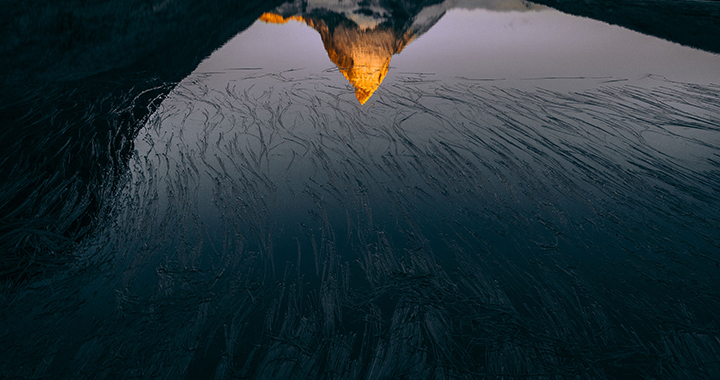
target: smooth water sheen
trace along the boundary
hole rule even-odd
[[[720,377],[720,332],[716,317],[720,310],[720,56],[548,9],[510,1],[481,3],[472,9],[424,9],[404,41],[362,45],[374,20],[357,18],[369,25],[344,37],[320,34],[320,19],[289,19],[288,9],[276,11],[285,24],[259,21],[218,50],[172,90],[137,135],[127,171],[71,268],[4,297],[4,334],[18,349],[8,354],[0,369],[12,377],[148,378],[357,379],[501,379],[683,379]],[[349,40],[369,50],[353,51],[355,67],[337,67]]]

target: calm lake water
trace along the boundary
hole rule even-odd
[[[338,2],[288,3],[268,13],[212,54],[170,92],[137,133],[127,168],[118,184],[104,193],[103,209],[66,270],[3,294],[3,339],[17,349],[4,353],[0,368],[9,378],[372,379],[708,379],[720,377],[720,256],[720,56],[522,1],[443,2],[398,20],[386,8]]]

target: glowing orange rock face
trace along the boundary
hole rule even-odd
[[[313,17],[293,16],[285,17],[272,13],[266,13],[261,16],[260,20],[268,23],[283,24],[291,20],[302,21],[320,33],[325,48],[331,61],[336,64],[347,80],[354,86],[357,99],[361,104],[365,104],[382,82],[387,74],[392,55],[399,53],[412,39],[414,34],[410,31],[400,35],[396,29],[381,24],[373,28],[361,28],[349,22],[337,26],[331,29],[324,20]]]
[[[263,13],[259,19],[264,22],[268,23],[277,24],[284,24],[291,20],[303,22],[303,18],[300,16],[294,16],[284,17],[280,15],[272,13]]]

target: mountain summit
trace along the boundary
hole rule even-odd
[[[329,57],[355,89],[355,94],[360,104],[365,104],[381,84],[388,72],[392,56],[401,52],[408,44],[431,28],[449,9],[456,8],[474,9],[479,8],[506,11],[532,10],[539,7],[521,0],[467,0],[427,1],[423,2],[383,1],[299,0],[287,3],[261,16],[260,20],[267,23],[283,24],[292,20],[306,23],[320,34]]]
[[[388,71],[392,55],[399,53],[415,36],[412,29],[404,30],[395,28],[385,23],[379,23],[370,27],[364,27],[346,18],[336,18],[329,20],[322,18],[310,16],[291,16],[285,17],[275,13],[264,13],[259,20],[270,23],[283,23],[293,20],[304,22],[319,32],[326,50],[330,59],[350,83],[354,86],[357,99],[362,104],[366,103],[382,82]]]

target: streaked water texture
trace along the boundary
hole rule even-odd
[[[140,133],[123,190],[116,197],[102,229],[87,244],[78,271],[5,299],[8,313],[28,315],[5,329],[26,332],[16,342],[48,341],[29,352],[20,350],[2,370],[27,375],[73,370],[104,377],[292,378],[515,378],[651,378],[716,377],[720,347],[714,316],[718,309],[718,220],[720,87],[681,84],[650,77],[631,85],[595,79],[591,89],[579,92],[503,88],[502,84],[463,80],[434,81],[409,73],[374,96],[372,107],[359,108],[351,90],[326,86],[332,71],[317,75],[300,70],[278,74],[252,73],[218,91],[205,87],[203,76],[188,79],[173,91]],[[63,318],[41,318],[47,309]],[[42,294],[46,302],[28,301]]]
[[[471,3],[485,11],[448,11],[465,3],[448,1],[423,8],[409,3],[404,18],[393,19],[379,4],[293,3],[255,13],[286,25],[255,24],[212,55],[184,80],[103,97],[101,85],[87,84],[100,101],[76,105],[78,120],[52,108],[75,99],[61,91],[37,94],[38,114],[13,124],[46,125],[48,134],[36,136],[41,159],[26,158],[23,137],[12,143],[17,181],[3,187],[2,207],[16,206],[17,213],[0,217],[0,251],[15,248],[16,256],[4,256],[0,300],[0,378],[144,379],[720,379],[720,257],[720,82],[714,65],[720,57],[621,29],[515,1]],[[52,153],[64,134],[78,135]],[[382,24],[382,35],[366,32]]]

